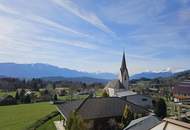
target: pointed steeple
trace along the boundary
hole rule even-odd
[[[120,80],[125,89],[128,89],[129,81],[128,69],[127,69],[125,57],[125,52],[123,52],[122,62],[120,70],[121,72],[121,79]]]
[[[127,70],[125,57],[125,52],[123,52],[123,55],[121,67],[120,70],[123,72],[126,68]]]

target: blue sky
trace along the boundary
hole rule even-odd
[[[93,72],[109,72],[118,73],[121,62],[123,49],[126,53],[127,64],[130,74],[132,74],[148,70],[153,71],[158,71],[170,68],[173,72],[190,68],[190,0],[71,0],[11,0],[0,0],[0,62],[33,63],[46,63],[62,67],[84,71]]]

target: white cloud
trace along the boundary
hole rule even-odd
[[[105,32],[112,34],[114,34],[101,20],[101,19],[96,16],[97,15],[91,12],[81,8],[70,0],[52,0],[53,2],[67,10],[77,16],[93,25],[98,28]]]
[[[102,11],[107,18],[117,23],[124,24],[128,24],[132,25],[137,24],[150,24],[151,22],[155,22],[156,16],[158,16],[165,8],[165,0],[127,0],[129,1],[121,0],[116,1],[118,2],[111,3],[104,7],[102,7]]]
[[[19,14],[19,13],[11,8],[8,7],[2,4],[0,4],[0,11],[4,11],[3,12],[16,15]]]
[[[89,35],[79,32],[73,29],[67,27],[63,25],[58,23],[46,18],[39,16],[35,15],[31,15],[27,17],[26,18],[33,21],[34,22],[40,23],[51,27],[57,28],[64,31],[68,32],[72,34],[73,33],[79,36],[88,37]]]
[[[70,32],[68,33],[73,34],[84,37],[91,37],[88,34],[82,33],[66,26],[64,26],[64,25],[54,21],[41,16],[36,15],[32,14],[24,14],[24,15],[20,12],[16,10],[2,4],[0,4],[0,11],[2,11],[9,14],[14,15],[18,17],[24,21],[28,20],[32,20],[30,21],[35,22],[46,25],[47,26],[48,26],[59,29],[65,32]]]
[[[63,44],[71,46],[72,46],[88,49],[97,49],[97,46],[94,44],[87,42],[86,42],[79,40],[67,40],[58,38],[48,37],[41,37],[40,40],[47,42],[49,42]]]

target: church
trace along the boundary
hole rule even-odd
[[[145,108],[150,109],[153,107],[152,100],[152,98],[148,96],[144,95],[136,94],[138,93],[129,90],[129,76],[127,66],[126,64],[125,53],[123,53],[122,61],[120,69],[120,78],[115,80],[110,81],[105,87],[104,90],[110,97],[118,97],[130,102],[139,106],[141,106]]]
[[[113,96],[119,97],[123,97],[131,95],[135,95],[136,93],[132,91],[129,90],[129,77],[128,70],[126,64],[125,53],[123,53],[122,61],[120,69],[120,78],[115,80],[110,81],[105,87],[104,89],[110,97],[115,97]]]

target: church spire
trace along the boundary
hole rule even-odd
[[[123,52],[122,62],[120,70],[121,72],[121,82],[124,87],[124,88],[128,89],[129,81],[128,69],[127,69],[125,57],[125,52]]]
[[[127,69],[126,64],[125,56],[125,52],[123,52],[123,55],[122,62],[120,70],[123,71],[126,69]]]

